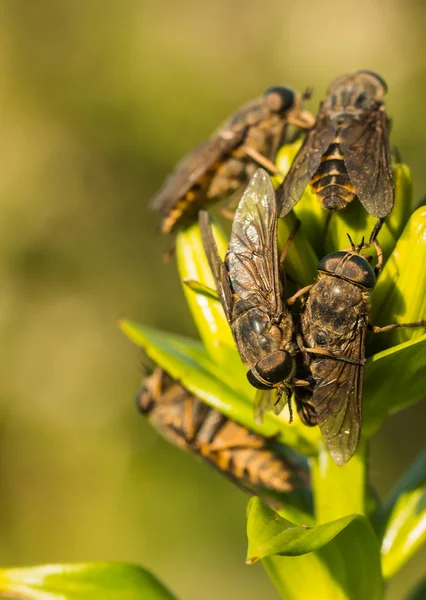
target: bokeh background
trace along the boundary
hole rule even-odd
[[[166,444],[134,410],[133,396],[140,383],[139,352],[117,331],[116,318],[124,316],[179,333],[195,334],[173,263],[165,266],[160,255],[168,243],[159,233],[157,217],[148,210],[148,202],[178,158],[210,133],[234,109],[272,84],[287,83],[299,89],[314,86],[313,111],[332,77],[356,67],[377,70],[389,82],[388,108],[393,120],[392,140],[414,172],[417,198],[426,192],[425,150],[426,55],[424,51],[425,3],[412,0],[358,0],[356,4],[322,0],[290,1],[218,0],[212,3],[189,0],[140,0],[71,2],[4,0],[0,8],[0,283],[1,374],[0,379],[0,564],[17,565],[62,561],[125,560],[141,563],[159,575],[182,600],[279,598],[260,567],[245,567],[245,496],[216,473]],[[392,417],[372,443],[372,477],[383,495],[424,444],[425,403]],[[397,576],[388,592],[388,600],[402,599],[420,574],[426,559],[424,551]]]

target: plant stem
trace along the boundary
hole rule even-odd
[[[366,460],[367,448],[365,442],[361,442],[357,452],[345,466],[338,466],[334,463],[324,446],[317,456],[311,459],[312,481],[316,518],[317,524],[322,524],[353,513],[366,515],[367,485],[367,469]]]

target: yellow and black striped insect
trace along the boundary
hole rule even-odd
[[[145,379],[144,385],[137,396],[137,405],[140,411],[149,417],[150,421],[166,439],[174,443],[183,449],[201,457],[230,479],[241,488],[250,493],[255,493],[259,489],[281,493],[287,493],[297,489],[308,488],[308,470],[297,462],[283,457],[269,447],[273,442],[249,430],[226,417],[197,398],[160,368],[156,367],[151,375]]]
[[[368,213],[379,219],[371,239],[376,236],[384,218],[391,212],[394,202],[394,188],[391,170],[391,151],[389,141],[390,122],[386,114],[383,98],[387,91],[387,85],[380,76],[372,72],[361,70],[339,76],[328,89],[326,98],[320,107],[316,122],[307,135],[285,179],[277,191],[280,218],[285,216],[300,199],[309,181],[323,207],[330,211],[343,209],[357,197]]]
[[[313,126],[314,118],[303,106],[303,101],[310,93],[302,95],[286,87],[277,86],[267,89],[263,96],[254,100],[242,107],[215,132],[210,139],[186,155],[177,165],[173,173],[168,177],[159,193],[151,201],[151,207],[162,215],[162,233],[169,233],[192,221],[202,207],[243,190],[259,165],[274,169],[273,161],[281,145],[286,141],[288,124],[305,129]]]

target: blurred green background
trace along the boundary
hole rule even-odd
[[[1,361],[0,400],[0,563],[4,566],[63,561],[124,560],[140,562],[160,576],[182,600],[278,598],[261,567],[245,567],[245,496],[216,473],[163,442],[134,410],[133,397],[140,383],[140,354],[117,330],[115,320],[122,316],[180,333],[195,334],[173,263],[163,265],[160,252],[170,243],[159,235],[158,221],[146,205],[180,155],[210,134],[233,110],[272,84],[287,83],[303,91],[308,84],[316,90],[310,105],[314,112],[329,82],[341,72],[357,68],[375,69],[389,82],[388,109],[393,119],[392,140],[414,172],[417,198],[426,191],[425,150],[426,55],[424,51],[425,2],[393,0],[338,3],[332,0],[287,2],[165,0],[140,0],[75,2],[3,0],[0,10],[0,83],[1,87],[0,158],[0,293]],[[425,403],[393,417],[372,444],[371,471],[376,487],[383,495],[424,444]],[[422,570],[426,556],[424,551],[398,575],[388,591],[389,600],[402,599]]]

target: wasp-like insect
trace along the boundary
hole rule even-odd
[[[375,284],[376,274],[366,258],[359,253],[364,246],[363,242],[358,246],[352,245],[352,250],[335,252],[324,257],[318,265],[319,277],[315,283],[301,290],[293,298],[309,291],[309,296],[301,312],[299,344],[310,370],[313,381],[313,390],[299,388],[295,390],[297,406],[302,419],[307,425],[319,425],[334,462],[339,465],[345,464],[356,451],[361,433],[361,407],[365,358],[365,347],[367,328],[376,333],[387,331],[396,327],[411,327],[424,325],[423,321],[406,324],[394,324],[383,327],[369,325],[369,293]]]
[[[307,129],[313,125],[315,119],[303,106],[303,100],[309,94],[301,95],[286,87],[277,86],[267,89],[263,97],[254,100],[242,107],[215,132],[211,138],[188,154],[180,161],[159,192],[152,200],[151,207],[162,215],[162,232],[169,233],[191,221],[201,208],[208,203],[224,198],[245,187],[259,165],[273,168],[273,161],[279,148],[286,141],[287,124]]]
[[[151,422],[167,440],[171,441],[183,449],[200,456],[244,490],[250,493],[255,493],[257,488],[282,493],[308,487],[308,470],[297,462],[282,456],[270,448],[271,441],[249,430],[226,417],[197,398],[160,368],[156,367],[151,375],[146,379],[143,387],[137,396],[137,406],[141,412],[148,415]]]
[[[307,385],[307,381],[301,381],[295,377],[296,368],[295,357],[298,349],[294,334],[293,320],[286,304],[282,302],[284,280],[282,264],[278,253],[277,234],[277,211],[276,198],[270,177],[263,169],[258,169],[246,188],[236,211],[225,262],[220,259],[206,212],[202,211],[199,218],[202,238],[206,254],[214,277],[219,298],[231,327],[237,348],[243,361],[249,368],[247,375],[249,382],[258,390],[255,401],[255,419],[260,422],[264,410],[272,410],[278,414],[290,396],[294,385]]]
[[[316,122],[307,135],[284,181],[277,191],[281,217],[287,214],[300,199],[309,181],[323,207],[330,211],[340,210],[357,197],[369,214],[379,219],[371,239],[376,237],[384,218],[391,212],[394,202],[394,188],[391,170],[391,153],[389,141],[389,120],[386,114],[383,99],[387,91],[387,85],[380,76],[372,72],[360,70],[338,77],[329,87],[326,98],[320,107]]]

